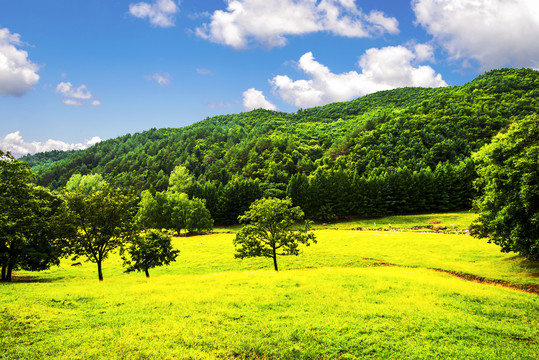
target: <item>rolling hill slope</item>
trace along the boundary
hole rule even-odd
[[[154,129],[101,142],[86,150],[69,153],[64,157],[54,153],[38,154],[21,158],[29,163],[37,174],[37,183],[55,189],[62,187],[73,173],[101,173],[110,182],[139,191],[152,187],[158,191],[167,188],[169,172],[177,165],[185,165],[199,181],[216,181],[224,184],[235,176],[257,179],[267,184],[286,184],[295,173],[310,174],[322,165],[331,168],[343,167],[364,175],[387,169],[407,167],[413,171],[428,167],[434,169],[439,162],[457,163],[467,158],[512,121],[536,112],[539,108],[539,72],[527,69],[503,69],[489,72],[462,86],[432,89],[420,88],[406,88],[376,93],[352,101],[302,110],[292,114],[262,110],[212,117],[183,128]]]

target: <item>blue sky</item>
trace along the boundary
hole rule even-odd
[[[19,155],[54,149],[84,148],[98,141],[153,128],[185,126],[214,115],[243,112],[260,107],[290,112],[298,109],[356,98],[375,91],[407,86],[442,86],[461,85],[490,69],[504,67],[539,67],[539,1],[535,0],[198,0],[46,0],[0,0],[0,149]]]

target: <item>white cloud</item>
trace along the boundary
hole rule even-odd
[[[418,62],[422,62],[426,61],[433,62],[434,60],[434,51],[432,47],[432,46],[425,44],[415,44],[414,46],[414,50],[416,59]]]
[[[277,107],[266,99],[262,92],[253,88],[251,88],[243,92],[243,105],[246,111],[262,108],[262,109],[273,110],[277,110]]]
[[[286,35],[299,35],[323,31],[346,37],[367,37],[387,32],[393,34],[398,33],[398,23],[396,19],[387,17],[381,12],[373,11],[369,14],[364,14],[356,6],[353,0],[227,0],[228,4],[226,11],[220,10],[215,11],[211,17],[211,21],[196,29],[196,34],[204,39],[238,48],[246,48],[251,41],[260,43],[268,47],[283,46],[287,44]]]
[[[92,98],[91,92],[87,89],[86,85],[83,84],[76,88],[73,88],[72,82],[60,82],[56,88],[56,92],[64,95],[64,96],[76,99],[87,100]]]
[[[0,28],[0,95],[8,95],[20,97],[29,91],[33,89],[33,85],[37,84],[40,78],[37,72],[40,67],[28,60],[28,53],[16,47],[23,45],[18,34],[13,34],[6,28]]]
[[[379,91],[408,86],[431,87],[447,86],[446,81],[429,66],[413,66],[416,60],[425,58],[426,49],[421,47],[421,55],[403,46],[395,46],[378,49],[374,48],[368,49],[360,58],[358,64],[362,69],[361,73],[354,71],[341,74],[333,74],[329,68],[316,61],[311,52],[304,54],[299,61],[299,68],[305,72],[310,78],[294,81],[285,75],[275,76],[271,81],[274,90],[284,101],[299,107],[309,107],[318,106],[334,102],[345,101]]]
[[[77,87],[73,87],[72,82],[60,82],[56,88],[56,93],[62,94],[66,98],[61,101],[65,104],[72,106],[82,106],[88,101],[91,105],[95,106],[101,105],[101,102],[98,100],[92,100],[93,96],[91,92],[87,89],[86,85],[83,84]]]
[[[83,105],[82,101],[78,100],[70,99],[63,99],[62,102],[67,105],[74,106],[81,106]]]
[[[376,31],[381,33],[387,32],[391,34],[395,34],[399,33],[398,25],[398,21],[394,18],[389,18],[385,16],[382,12],[378,11],[371,11],[366,18],[371,24],[371,31]]]
[[[196,70],[197,74],[202,75],[212,75],[212,71],[208,69],[202,68],[197,68]]]
[[[79,150],[87,148],[103,140],[96,136],[91,139],[86,141],[83,143],[68,143],[58,140],[49,139],[45,143],[39,142],[26,142],[20,134],[20,130],[6,135],[3,139],[0,139],[0,147],[2,150],[11,152],[13,156],[18,157],[30,154],[55,150],[60,150],[64,151],[69,150]]]
[[[511,66],[539,68],[539,43],[537,39],[539,32],[539,1],[535,0],[412,0],[412,6],[419,24],[423,26],[446,51],[453,60],[463,60],[463,65],[469,63],[469,58],[477,61],[483,71],[498,67]]]
[[[171,80],[171,78],[170,74],[166,73],[158,74],[160,73],[154,73],[156,74],[144,76],[148,80],[155,80],[159,85],[164,86],[170,84]]]
[[[175,14],[179,12],[179,8],[176,2],[172,0],[157,0],[152,4],[145,2],[141,2],[129,5],[129,12],[134,16],[140,18],[148,18],[152,25],[160,27],[170,27],[175,25]]]

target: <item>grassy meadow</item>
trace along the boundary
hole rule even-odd
[[[124,274],[119,257],[113,256],[104,263],[104,282],[98,282],[96,264],[83,262],[82,266],[72,266],[69,260],[43,273],[17,272],[13,284],[0,284],[0,359],[354,359],[375,358],[430,359],[434,358],[515,359],[535,359],[539,357],[539,303],[537,295],[493,284],[472,282],[432,269],[439,269],[522,285],[538,285],[539,266],[514,255],[501,253],[498,247],[465,235],[388,231],[359,231],[350,229],[362,227],[359,220],[340,224],[318,225],[316,232],[318,243],[309,247],[298,257],[279,257],[279,273],[273,272],[271,258],[234,259],[233,232],[174,238],[174,244],[181,252],[176,263],[151,270],[149,280],[142,273]],[[393,228],[404,228],[413,223],[428,223],[430,218],[394,218],[375,220],[381,225],[391,222]],[[434,215],[443,224],[465,224],[468,214]]]

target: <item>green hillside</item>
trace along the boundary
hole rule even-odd
[[[184,165],[197,181],[191,195],[206,198],[213,217],[221,220],[214,194],[232,182],[241,188],[246,180],[256,181],[252,197],[289,195],[312,216],[322,219],[352,215],[402,213],[432,210],[439,211],[467,208],[473,195],[471,184],[474,176],[473,165],[469,160],[471,153],[478,150],[512,122],[536,113],[539,108],[539,72],[528,69],[502,69],[489,72],[462,86],[442,88],[405,88],[375,93],[352,101],[299,110],[296,114],[262,110],[212,117],[183,128],[154,129],[105,141],[83,151],[72,152],[62,159],[55,153],[53,159],[42,153],[20,159],[30,163],[37,175],[37,183],[55,189],[63,187],[72,174],[100,173],[111,183],[126,189],[160,191],[167,189],[169,176],[175,166]],[[368,193],[367,187],[378,189],[386,187],[381,194],[370,194],[368,205],[365,199],[331,198],[339,186],[351,196],[359,191]],[[412,183],[420,183],[425,190],[419,195],[410,193]],[[222,205],[221,214],[228,214],[232,212]],[[416,196],[414,208],[406,206]],[[459,198],[460,203],[450,202],[449,198]],[[312,199],[302,198],[308,191]]]

